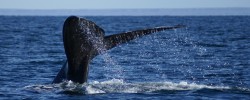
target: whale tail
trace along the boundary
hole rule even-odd
[[[128,42],[131,40],[153,33],[161,31],[168,30],[185,27],[186,26],[180,25],[178,25],[170,27],[162,26],[164,27],[158,27],[147,29],[138,30],[122,33],[106,36],[105,35],[105,31],[93,22],[85,19],[73,16],[69,17],[68,17],[64,23],[63,32],[63,39],[65,51],[67,57],[67,61],[59,72],[57,76],[54,80],[53,83],[59,83],[63,81],[64,80],[70,80],[74,82],[82,83],[87,82],[88,72],[88,66],[91,59],[107,50],[108,50],[120,44]]]

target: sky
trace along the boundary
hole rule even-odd
[[[250,0],[0,0],[0,9],[143,9],[168,8],[219,8],[232,8],[236,7],[239,8],[243,8],[247,7],[250,8]]]

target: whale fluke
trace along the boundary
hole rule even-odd
[[[145,29],[133,31],[122,33],[112,35],[108,36],[105,36],[105,41],[106,49],[109,49],[114,47],[120,44],[125,43],[131,40],[141,37],[141,36],[148,35],[153,33],[162,31],[167,30],[179,28],[185,27],[185,25],[177,25],[175,26],[169,27],[165,26],[152,28],[148,29]]]
[[[77,83],[83,83],[87,82],[89,66],[90,61],[96,56],[99,54],[105,53],[105,51],[110,49],[120,44],[128,42],[133,39],[153,33],[161,31],[168,30],[185,27],[185,26],[181,25],[177,25],[172,27],[158,27],[147,29],[137,30],[129,32],[122,33],[106,36],[105,35],[105,31],[93,22],[85,19],[74,16],[70,16],[65,20],[63,28],[63,39],[65,52],[67,59],[67,60],[57,75],[53,82],[54,83],[59,83],[63,81],[64,80],[70,80]]]

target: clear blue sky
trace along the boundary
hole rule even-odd
[[[0,0],[0,9],[123,9],[144,8],[149,8],[147,9],[156,8],[217,8],[238,7],[250,7],[250,0]]]

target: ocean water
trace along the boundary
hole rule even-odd
[[[98,56],[93,59],[90,65],[89,78],[88,83],[84,84],[77,84],[70,81],[66,81],[58,84],[50,84],[62,66],[66,59],[63,46],[62,37],[62,29],[63,23],[67,16],[63,17],[15,16],[0,16],[0,95],[0,99],[96,99],[185,99],[250,99],[250,42],[250,16],[153,16],[135,16],[97,17],[84,17],[94,22],[105,30],[107,35],[134,30],[160,26],[171,26],[179,24],[188,25],[184,28],[155,33],[132,41],[126,44],[121,45],[110,50],[106,53]]]

